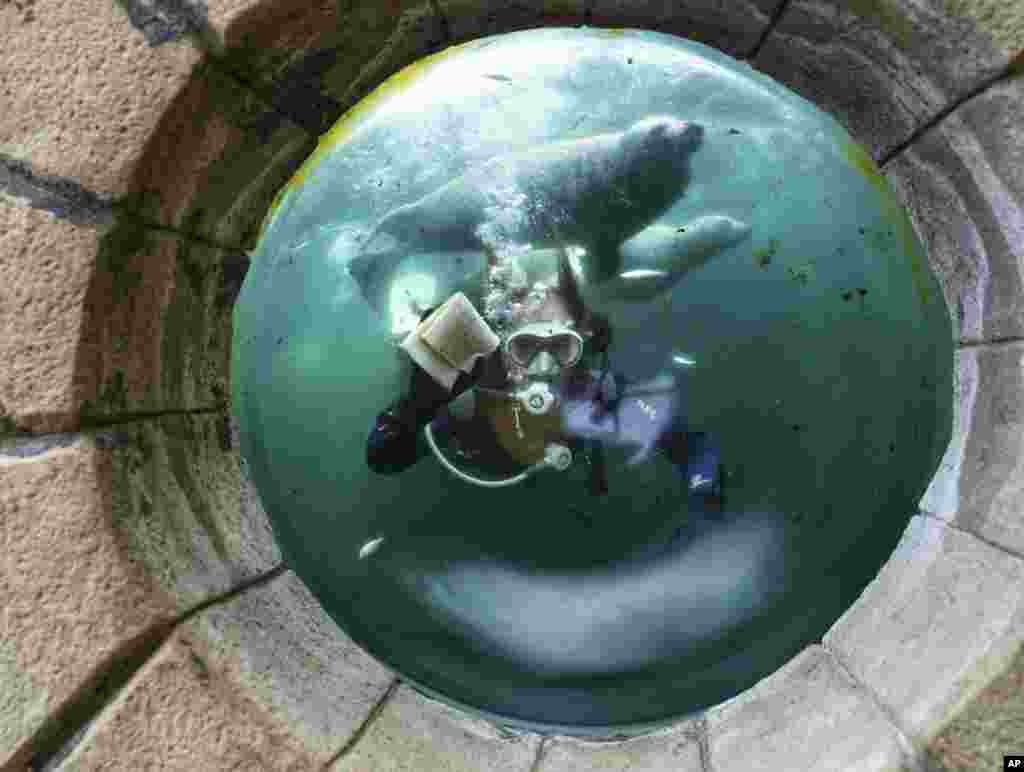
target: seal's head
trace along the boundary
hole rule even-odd
[[[648,116],[632,124],[623,135],[624,146],[634,158],[641,156],[656,159],[664,159],[688,155],[699,147],[703,139],[703,129],[699,124],[668,116]]]

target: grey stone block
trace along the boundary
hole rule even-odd
[[[823,643],[890,709],[903,730],[924,741],[936,735],[956,712],[990,681],[1009,666],[1024,637],[1024,562],[928,516],[914,516],[897,548],[876,579],[826,635]]]
[[[918,127],[989,79],[1004,71],[1017,51],[1002,34],[1005,19],[957,6],[955,14],[947,14],[940,0],[795,0],[787,9],[753,64],[833,115],[878,159],[909,138]]]
[[[1020,337],[1024,332],[1024,128],[1019,127],[1019,116],[1024,113],[1024,82],[1019,79],[998,84],[966,103],[886,165],[885,171],[910,214],[920,239],[927,248],[932,268],[940,279],[959,339],[966,342]]]
[[[970,352],[976,356],[978,377],[977,393],[966,440],[960,478],[959,503],[953,522],[958,527],[1019,555],[1024,554],[1024,343],[1003,346],[983,347]]]
[[[707,712],[711,764],[715,772],[755,772],[840,770],[877,771],[897,769],[904,759],[904,751],[899,734],[868,695],[852,681],[821,646],[812,646],[802,652],[778,671],[747,691]]]
[[[128,557],[144,566],[159,588],[175,599],[176,606],[184,611],[219,594],[223,594],[278,565],[282,560],[267,518],[243,472],[239,453],[223,450],[220,414],[170,416],[123,427],[127,442],[111,452],[109,502],[112,522],[123,536]]]
[[[541,763],[535,772],[663,772],[668,769],[674,772],[705,772],[699,741],[699,722],[689,721],[673,729],[622,742],[590,742],[567,738],[555,738],[546,744]]]
[[[403,686],[398,689],[358,743],[331,767],[331,772],[382,772],[394,770],[420,770],[438,772],[528,772],[537,755],[540,738],[534,735],[504,736],[487,723],[476,720],[422,696],[410,688]]]
[[[591,6],[592,24],[603,26],[611,25],[652,29],[691,39],[717,48],[737,57],[744,57],[750,54],[762,36],[776,10],[781,4],[781,0],[734,0],[679,3],[672,0],[595,0]]]
[[[1024,343],[963,348],[957,354],[957,398],[952,439],[938,470],[921,502],[922,510],[998,546],[1018,554],[1024,554],[1024,443],[1024,408],[1021,403],[1024,387]]]
[[[325,763],[354,735],[393,680],[393,675],[348,639],[294,574],[288,572],[264,586],[250,590],[228,603],[212,607],[190,621],[187,625],[195,636],[204,640],[218,666],[239,686],[272,711],[313,756]]]

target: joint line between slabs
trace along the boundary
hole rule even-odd
[[[878,165],[882,170],[891,161],[911,147],[924,135],[941,124],[954,112],[968,102],[983,94],[991,88],[1016,76],[1013,63],[1012,63],[999,73],[984,80],[965,94],[940,110],[921,125],[912,131],[908,137],[883,154],[878,161]]]
[[[400,678],[395,677],[369,712],[366,717],[353,734],[337,752],[323,766],[323,772],[328,772],[339,761],[352,753],[367,732],[383,711],[387,704],[392,698],[402,682]]]
[[[791,4],[792,0],[782,0],[765,27],[761,35],[754,45],[750,52],[743,56],[742,59],[752,62],[757,58],[767,40],[775,30]]]
[[[897,715],[866,682],[864,682],[846,662],[842,655],[834,648],[822,640],[820,644],[835,665],[854,685],[857,691],[862,692],[890,726],[895,735],[905,762],[915,768],[912,772],[924,772],[920,768],[920,760],[924,752],[924,744],[918,741],[914,734],[904,728]]]
[[[945,519],[937,514],[922,510],[918,513],[922,516],[936,521],[950,530],[960,533],[989,547],[1001,553],[1018,560],[1024,561],[1024,553],[1018,552],[1012,548],[1001,545],[983,536],[968,530],[953,522]]]

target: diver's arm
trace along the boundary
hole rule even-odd
[[[421,430],[435,418],[439,410],[475,384],[489,367],[492,356],[478,359],[471,374],[460,372],[450,392],[410,358],[412,370],[408,392],[390,405],[378,415],[367,441],[367,465],[378,474],[396,474],[414,465],[427,451],[420,439]],[[435,308],[431,308],[422,313],[421,320],[426,318]]]

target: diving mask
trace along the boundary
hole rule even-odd
[[[567,368],[576,364],[582,356],[584,348],[584,340],[580,334],[562,325],[548,322],[539,322],[526,325],[508,337],[505,343],[505,351],[510,361],[516,366],[526,370],[527,375],[541,375],[557,369]]]

